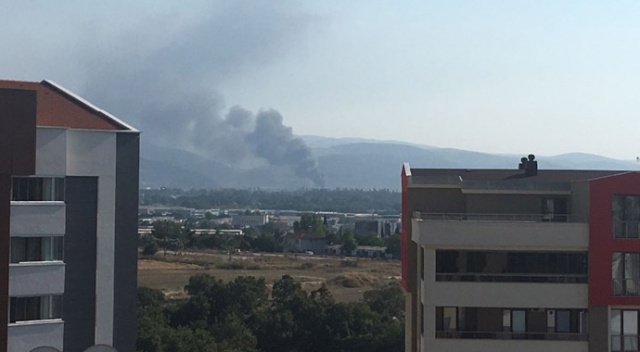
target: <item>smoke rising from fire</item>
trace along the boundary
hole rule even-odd
[[[221,92],[225,84],[255,68],[267,65],[300,43],[314,20],[299,10],[299,6],[293,1],[234,1],[217,3],[214,9],[189,25],[178,25],[168,18],[166,24],[157,18],[157,31],[139,30],[125,31],[114,37],[100,40],[101,47],[87,54],[83,61],[87,74],[83,95],[142,130],[144,138],[156,144],[173,146],[188,150],[229,165],[250,168],[262,165],[290,168],[298,177],[309,179],[318,187],[324,184],[311,149],[285,125],[283,116],[277,111],[269,108],[253,112],[239,106],[227,107]]]

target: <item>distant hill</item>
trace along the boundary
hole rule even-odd
[[[389,141],[382,141],[348,138],[333,138],[314,136],[302,136],[316,157],[327,188],[399,189],[399,178],[402,162],[409,162],[413,167],[448,168],[499,168],[516,169],[520,155],[498,155],[448,148],[442,148]],[[263,166],[252,169],[242,169],[229,166],[190,152],[173,148],[143,144],[141,150],[141,187],[214,188],[246,188],[289,189],[310,188],[317,187],[309,180],[297,178],[287,167]],[[539,168],[562,169],[640,170],[640,165],[633,161],[623,161],[585,153],[572,153],[554,156],[537,156]]]

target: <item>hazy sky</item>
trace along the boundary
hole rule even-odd
[[[585,152],[631,160],[640,154],[637,136],[640,125],[640,1],[477,1],[377,1],[373,0],[271,1],[36,1],[8,0],[0,2],[0,77],[27,80],[52,79],[154,135],[149,106],[162,106],[169,97],[177,96],[171,119],[157,120],[163,126],[182,122],[181,109],[188,97],[212,101],[184,114],[214,111],[215,118],[222,118],[233,105],[255,112],[261,109],[276,109],[296,134],[387,139],[487,152],[550,155],[572,152]],[[185,125],[200,123],[184,116]]]

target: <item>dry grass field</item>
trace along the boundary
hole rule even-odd
[[[298,280],[306,290],[313,290],[325,283],[337,301],[354,301],[362,299],[363,292],[386,283],[399,281],[400,271],[400,262],[396,260],[385,261],[362,258],[348,258],[308,255],[299,255],[239,254],[232,256],[231,261],[227,255],[215,253],[192,252],[179,255],[170,254],[164,255],[161,251],[154,256],[140,258],[138,265],[138,282],[140,286],[145,286],[162,290],[170,298],[179,298],[187,296],[183,289],[192,275],[206,273],[226,281],[231,280],[238,276],[252,276],[264,278],[269,286],[284,275],[288,274]]]

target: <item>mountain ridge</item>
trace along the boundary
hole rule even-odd
[[[516,169],[520,157],[516,155],[484,153],[453,148],[441,148],[425,145],[391,141],[380,141],[358,138],[337,138],[317,136],[299,136],[310,148],[317,160],[317,166],[324,179],[323,187],[332,188],[389,189],[398,190],[400,186],[399,174],[403,163],[408,162],[411,166],[425,168]],[[166,146],[160,146],[143,143],[141,147],[141,187],[206,188],[249,188],[282,189],[317,188],[316,184],[310,180],[297,177],[288,167],[280,165],[257,165],[252,168],[241,168],[227,165],[189,151]],[[552,156],[537,156],[539,167],[549,169],[582,169],[636,171],[640,170],[640,165],[634,161],[625,161],[587,153],[573,152]]]

